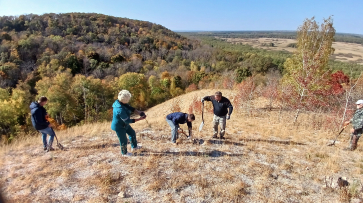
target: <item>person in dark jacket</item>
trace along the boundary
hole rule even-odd
[[[217,138],[218,130],[218,125],[220,125],[220,139],[225,139],[224,134],[225,136],[226,120],[229,120],[233,110],[233,107],[231,103],[227,98],[222,96],[222,93],[219,91],[215,93],[215,95],[210,96],[206,96],[201,100],[203,104],[205,100],[206,101],[211,101],[213,105],[213,110],[214,114],[213,121],[213,125],[214,131],[213,138]]]
[[[179,124],[183,124],[187,123],[189,133],[189,137],[188,138],[192,136],[192,123],[195,119],[195,118],[194,114],[190,114],[179,112],[174,112],[176,113],[172,113],[166,116],[166,120],[167,122],[170,126],[172,131],[171,132],[172,137],[171,142],[176,143],[177,138],[178,140],[178,129],[180,128]]]
[[[146,117],[145,113],[137,110],[128,104],[131,98],[131,93],[127,90],[121,90],[118,95],[118,100],[116,100],[112,106],[113,108],[113,118],[111,126],[111,129],[115,131],[120,142],[121,152],[123,156],[132,156],[132,154],[127,152],[127,139],[126,134],[128,134],[131,145],[132,150],[138,149],[141,147],[137,145],[136,134],[130,124],[145,119]],[[140,118],[136,119],[130,119],[130,115],[134,112],[140,115]]]
[[[51,124],[47,121],[46,116],[47,118],[47,110],[43,107],[47,104],[48,100],[45,96],[41,96],[37,102],[32,102],[30,106],[31,112],[31,119],[33,127],[41,133],[42,135],[43,146],[45,151],[53,151],[52,145],[54,138],[55,134],[52,128],[51,129]],[[49,135],[50,136],[48,142],[47,141],[47,135]]]

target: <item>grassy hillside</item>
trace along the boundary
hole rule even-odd
[[[347,202],[351,201],[358,202],[362,196],[361,186],[362,180],[362,163],[363,147],[359,146],[356,152],[342,151],[348,140],[348,130],[344,132],[335,146],[329,147],[325,145],[337,134],[334,129],[326,129],[323,124],[328,115],[315,113],[305,113],[300,116],[296,125],[291,124],[295,113],[288,111],[266,111],[267,100],[263,98],[255,98],[249,111],[234,102],[235,110],[227,124],[226,141],[210,140],[212,115],[210,104],[206,102],[205,125],[201,133],[197,132],[201,119],[199,100],[201,96],[213,94],[214,88],[188,93],[154,107],[147,111],[147,121],[141,121],[132,125],[137,132],[137,140],[144,147],[132,157],[121,157],[119,145],[115,133],[111,131],[109,122],[84,125],[57,132],[58,137],[67,150],[43,153],[40,136],[28,137],[20,139],[1,149],[0,168],[0,179],[3,184],[2,191],[9,200],[15,202],[175,202]],[[197,118],[193,124],[194,138],[199,139],[200,146],[181,136],[177,146],[170,144],[170,130],[165,120],[165,115],[176,110],[196,112]],[[345,177],[351,183],[347,189],[339,189],[336,185],[337,177]],[[222,90],[225,96],[234,101],[237,92]],[[279,104],[273,103],[274,108]]]

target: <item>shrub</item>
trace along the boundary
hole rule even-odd
[[[185,91],[186,93],[194,91],[198,89],[196,85],[194,84],[192,84],[188,86],[188,89],[187,87]]]

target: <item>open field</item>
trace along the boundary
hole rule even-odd
[[[181,111],[187,112],[193,100],[215,92],[215,90],[200,90],[183,95],[147,110],[147,121],[141,121],[132,125],[137,133],[137,139],[143,148],[132,157],[122,157],[116,134],[110,130],[110,123],[89,124],[57,132],[60,141],[68,150],[43,153],[40,136],[23,139],[15,142],[11,145],[2,147],[0,155],[0,180],[2,184],[2,191],[11,202],[350,202],[359,202],[362,197],[363,169],[363,146],[358,146],[357,152],[342,151],[348,141],[348,129],[343,133],[336,146],[329,147],[325,145],[334,137],[336,132],[322,128],[322,115],[312,113],[300,115],[297,125],[291,125],[295,113],[263,110],[266,104],[264,97],[253,101],[254,109],[250,115],[235,106],[235,110],[227,124],[226,141],[211,140],[212,115],[210,104],[206,105],[205,125],[201,133],[196,132],[202,119],[200,113],[196,113],[198,119],[193,123],[194,137],[200,140],[198,145],[182,137],[177,146],[170,144],[170,129],[164,118],[172,109],[179,106]],[[336,185],[337,177],[346,177],[350,184],[346,189],[339,189]],[[230,98],[236,93],[229,90],[223,90],[224,95]]]
[[[241,43],[250,45],[256,48],[260,48],[269,50],[282,51],[294,52],[295,48],[289,47],[287,46],[291,43],[296,43],[295,39],[270,38],[269,38],[220,38],[232,43]],[[363,64],[363,45],[361,44],[350,43],[340,42],[334,42],[333,45],[335,51],[332,57],[337,60],[347,62],[355,62],[359,64]],[[263,43],[274,43],[274,47],[262,46]]]

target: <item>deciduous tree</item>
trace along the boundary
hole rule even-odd
[[[330,56],[334,51],[332,44],[334,40],[335,30],[333,26],[333,21],[331,16],[320,25],[316,22],[314,18],[304,20],[304,24],[297,29],[297,50],[292,57],[287,59],[284,65],[286,72],[283,81],[285,85],[293,86],[295,91],[297,92],[298,98],[291,98],[291,104],[297,108],[296,116],[294,122],[296,121],[301,108],[323,106],[327,104],[324,101],[329,89],[330,71],[327,65]]]

